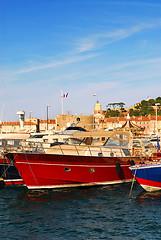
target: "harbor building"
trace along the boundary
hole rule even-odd
[[[81,115],[83,114],[73,116],[69,114],[58,114],[56,119],[38,119],[30,116],[30,117],[25,118],[25,111],[18,111],[17,113],[19,116],[19,121],[13,122],[0,122],[0,132],[3,133],[27,132],[38,132],[53,131],[51,132],[63,131],[67,127],[77,124],[77,126],[82,127],[89,131],[94,130],[109,130],[120,129],[126,125],[126,131],[127,129],[126,121],[130,121],[138,130],[138,128],[142,129],[142,133],[149,135],[153,133],[157,133],[161,136],[161,116],[151,115],[147,116],[131,117],[129,115],[122,117],[105,117],[105,111],[102,112],[101,105],[98,100],[94,107],[93,115]]]
[[[93,115],[88,116],[84,115],[77,115],[75,116],[67,114],[58,114],[56,118],[57,119],[47,119],[43,120],[32,117],[22,118],[18,120],[20,121],[12,122],[1,122],[0,127],[0,132],[3,133],[8,133],[27,132],[40,132],[51,131],[53,132],[62,131],[66,128],[76,123],[78,127],[82,127],[89,131],[93,129]]]

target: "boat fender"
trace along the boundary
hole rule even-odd
[[[121,166],[119,162],[117,162],[116,165],[116,171],[119,177],[121,174],[122,170]]]
[[[135,165],[135,164],[134,160],[131,160],[130,163],[131,166]]]

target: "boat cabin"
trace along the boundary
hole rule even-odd
[[[64,154],[75,155],[96,156],[110,156],[108,157],[116,156],[114,157],[130,156],[130,150],[131,136],[130,132],[120,131],[94,131],[92,132],[81,132],[73,134],[63,145],[59,145],[50,147],[46,152],[46,153],[55,154]]]

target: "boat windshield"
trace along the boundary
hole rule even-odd
[[[125,135],[116,134],[111,136],[106,137],[106,135],[98,136],[89,136],[85,137],[81,136],[78,138],[71,137],[65,142],[69,144],[86,145],[98,146],[113,147],[128,147],[128,137],[129,136]]]
[[[144,147],[147,148],[153,147],[152,143],[148,140],[145,140],[143,143]]]
[[[39,134],[37,135],[32,135],[30,138],[30,139],[33,138],[31,139],[36,138],[44,138],[42,137],[46,135],[44,134]]]
[[[109,147],[127,147],[128,146],[128,142],[119,141],[119,140],[111,138],[108,138],[104,145],[104,146]]]
[[[79,145],[83,143],[84,143],[84,138],[83,140],[74,138],[67,138],[65,141],[66,144],[70,144]]]

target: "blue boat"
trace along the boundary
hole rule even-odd
[[[161,162],[153,162],[149,163],[136,165],[129,167],[138,183],[142,186],[145,190],[150,192],[155,191],[161,190]]]

